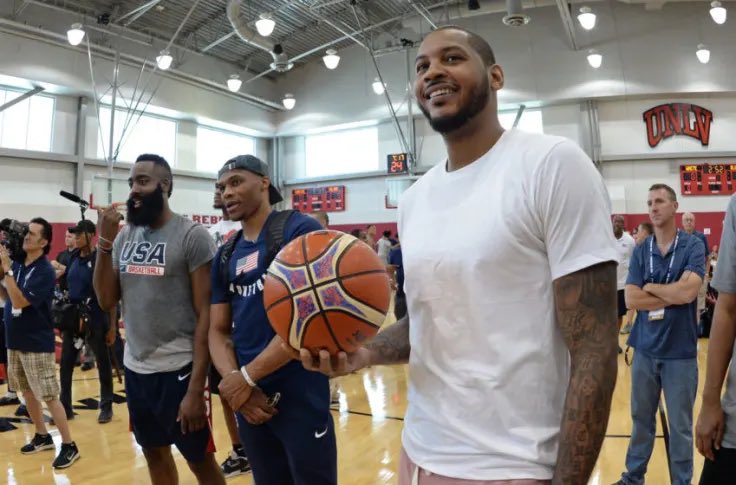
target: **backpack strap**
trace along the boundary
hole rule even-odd
[[[269,218],[268,226],[266,236],[266,246],[267,250],[265,264],[267,268],[275,258],[278,253],[284,245],[284,231],[286,223],[295,211],[291,209],[280,211],[278,211]]]
[[[220,276],[223,285],[228,292],[229,280],[229,262],[237,242],[242,236],[242,228],[237,233],[227,240],[223,246],[220,254],[219,265]]]

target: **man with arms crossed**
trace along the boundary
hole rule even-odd
[[[470,485],[488,483],[586,485],[596,461],[606,428],[617,367],[616,266],[617,256],[611,229],[610,202],[603,182],[590,159],[573,142],[557,137],[503,130],[497,115],[497,91],[503,87],[505,77],[488,44],[475,34],[456,27],[444,27],[431,32],[421,44],[416,61],[415,97],[430,124],[445,140],[449,159],[433,168],[402,195],[399,211],[399,234],[402,246],[408,316],[378,334],[371,342],[350,356],[342,353],[334,360],[323,350],[316,362],[305,349],[300,356],[305,367],[330,374],[342,374],[370,365],[409,363],[410,378],[399,483],[426,485],[457,483],[462,478]]]
[[[175,444],[201,484],[225,485],[225,480],[214,458],[214,447],[208,423],[205,387],[209,361],[207,334],[209,325],[210,263],[215,251],[215,244],[206,229],[171,211],[168,201],[173,189],[173,178],[169,164],[159,155],[143,154],[133,165],[129,179],[130,193],[127,203],[127,225],[117,234],[121,217],[114,206],[102,210],[98,222],[100,235],[93,285],[101,307],[109,311],[122,299],[126,330],[126,341],[124,361],[127,402],[133,431],[147,461],[153,485],[178,483],[178,472],[169,445]]]
[[[699,485],[732,485],[736,479],[736,348],[735,344],[736,336],[736,197],[732,197],[727,210],[720,246],[719,259],[711,285],[718,293],[708,347],[707,366],[701,411],[696,426],[696,444],[699,451],[706,458]],[[723,397],[721,393],[727,372],[728,376]]]
[[[626,471],[617,485],[642,485],[655,441],[656,416],[660,395],[664,392],[670,431],[669,453],[671,460],[671,475],[673,485],[691,485],[693,468],[692,414],[697,388],[697,322],[695,316],[696,297],[704,274],[704,246],[698,238],[676,228],[675,216],[678,206],[674,189],[664,184],[656,184],[650,187],[647,201],[650,219],[654,227],[654,234],[636,247],[632,256],[625,292],[628,307],[637,310],[637,320],[627,341],[635,350],[631,373],[631,411],[633,424],[632,433],[626,457]]]

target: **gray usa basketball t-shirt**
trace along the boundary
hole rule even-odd
[[[134,372],[146,374],[175,371],[193,361],[193,343],[196,320],[191,291],[190,274],[213,259],[216,250],[214,241],[205,228],[179,215],[175,214],[163,227],[156,229],[126,225],[115,239],[113,250],[113,268],[119,272],[126,340],[124,365]]]
[[[730,199],[724,223],[722,236],[717,263],[711,286],[721,293],[736,294],[736,195]],[[724,448],[736,448],[736,343],[735,343],[726,382],[726,388],[722,398],[722,405],[726,420],[725,432],[722,444]]]

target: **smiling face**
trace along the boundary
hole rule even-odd
[[[269,207],[269,187],[270,181],[268,177],[264,177],[243,169],[237,169],[224,172],[217,182],[222,195],[222,200],[230,220],[237,221],[244,221],[256,214],[263,204]]]
[[[420,108],[434,130],[442,134],[450,133],[463,127],[485,110],[496,113],[496,98],[495,91],[503,87],[503,71],[495,64],[488,65],[493,52],[484,60],[472,44],[471,34],[457,29],[448,28],[435,31],[427,36],[421,45],[415,62],[416,76],[414,87],[416,99]]]

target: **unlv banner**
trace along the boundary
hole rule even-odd
[[[713,119],[713,113],[709,110],[699,106],[685,103],[670,103],[654,107],[644,113],[643,118],[646,124],[648,144],[653,148],[659,145],[663,140],[676,136],[687,136],[698,140],[704,146],[708,146],[711,126]]]

